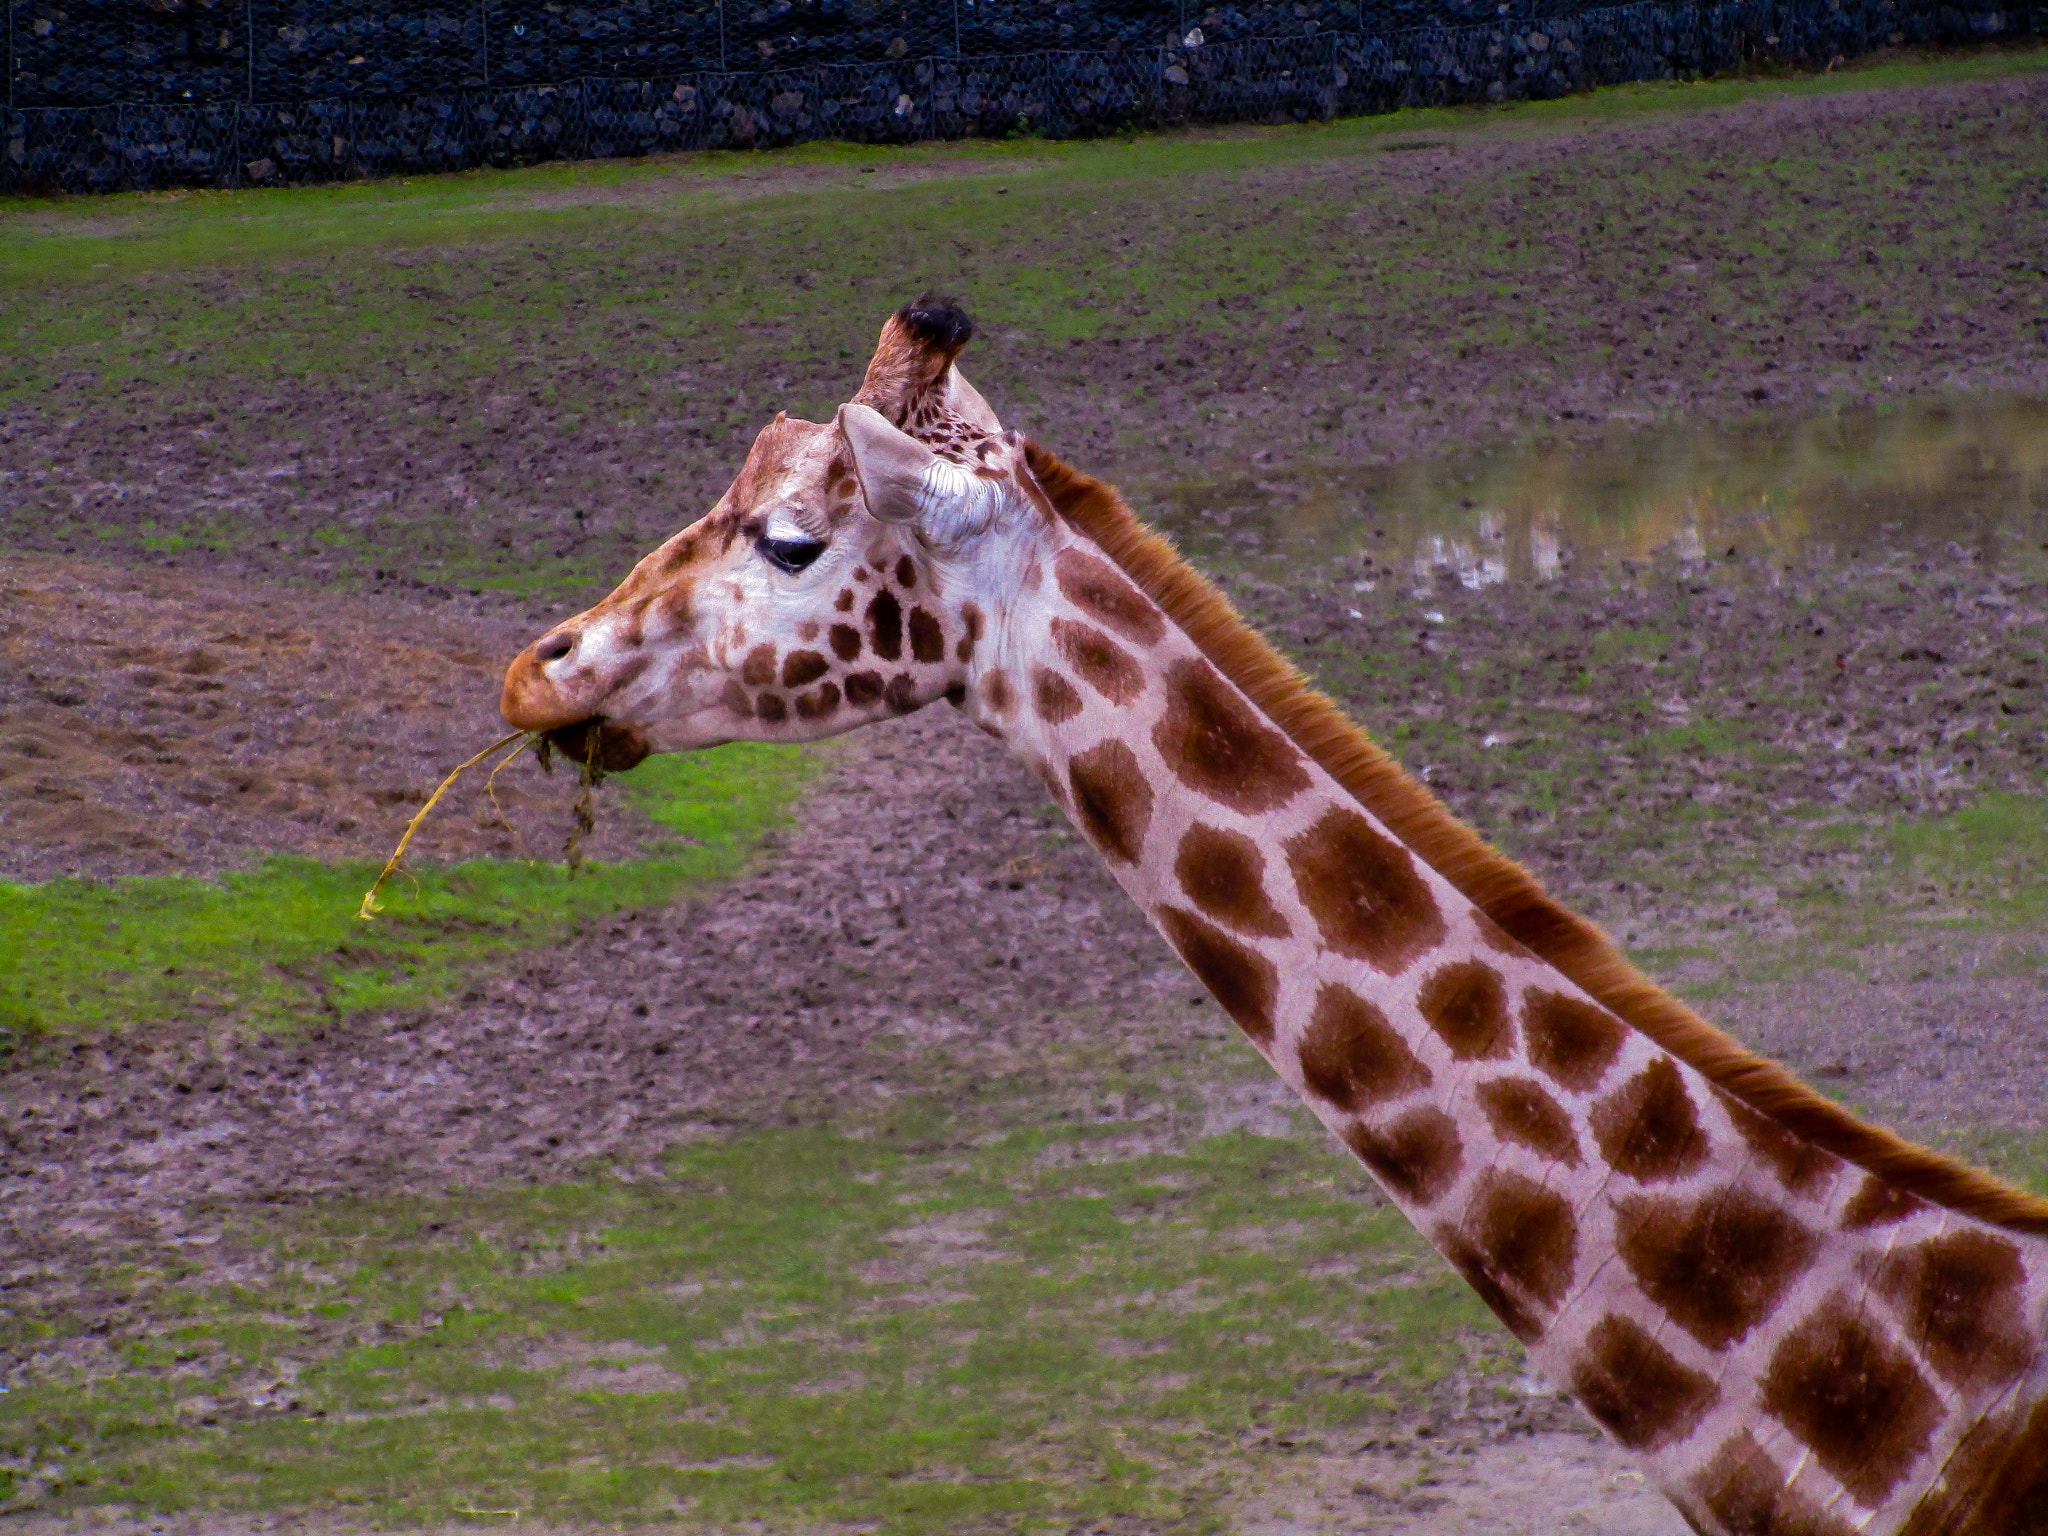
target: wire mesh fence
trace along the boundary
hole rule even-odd
[[[1425,105],[1551,97],[1605,83],[1714,74],[1751,57],[1816,62],[1898,44],[1947,44],[2048,31],[2047,0],[1654,0],[1586,10],[1557,0],[1298,0],[1230,6],[1131,0],[635,0],[583,7],[554,0],[478,0],[466,5],[327,0],[7,0],[9,99],[0,120],[0,191],[276,184],[714,147],[769,147],[820,138],[887,143],[1025,132],[1065,138],[1192,122],[1299,121]]]

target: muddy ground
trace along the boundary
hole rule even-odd
[[[626,915],[508,966],[444,1005],[287,1034],[155,1028],[75,1043],[0,1078],[1,1287],[11,1307],[79,1315],[117,1337],[150,1301],[79,1277],[180,1246],[197,1225],[335,1196],[559,1179],[607,1166],[630,1178],[677,1140],[751,1125],[823,1122],[902,1092],[1025,1083],[1033,1114],[1115,1119],[1124,1107],[1072,1091],[1061,1065],[1091,1052],[1142,1078],[1212,1061],[1231,1033],[1022,771],[943,707],[822,750],[823,772],[756,872],[699,901]],[[10,405],[0,455],[18,556],[0,565],[0,875],[214,872],[276,852],[377,857],[442,769],[490,737],[498,667],[571,596],[576,571],[612,570],[714,493],[785,378],[851,374],[821,346],[771,373],[709,361],[677,388],[701,412],[560,431],[558,391],[586,400],[621,386],[600,349],[510,363],[488,382],[437,382],[430,348],[412,380],[266,381],[263,409],[204,419],[176,381],[116,393],[66,373],[41,403]],[[1707,1012],[1838,1092],[1924,1134],[2038,1131],[2048,1083],[2048,995],[1998,934],[1932,928],[1864,952],[1851,1013],[1832,978],[1753,984],[1743,948],[1799,940],[1811,920],[1780,897],[1779,859],[1857,899],[1874,894],[1870,850],[1805,838],[1814,807],[1840,819],[1941,815],[1987,790],[2039,790],[2046,587],[2035,565],[1993,572],[1939,547],[1801,583],[1758,569],[1581,572],[1541,592],[1358,586],[1367,571],[1305,572],[1297,585],[1232,581],[1246,609],[1482,827],[1639,947],[1714,935],[1665,974],[1726,987]],[[1713,243],[1772,212],[1714,174],[1795,139],[1822,156],[1840,136],[1993,147],[2048,120],[2048,81],[2018,79],[1894,98],[1853,96],[1539,136],[1460,139],[1331,171],[1274,170],[1260,194],[1285,201],[1305,174],[1353,177],[1342,195],[1394,222],[1450,187],[1558,186],[1585,157],[1697,169],[1700,221],[1691,235],[1613,225],[1597,202],[1530,203],[1521,215],[1550,247],[1538,286],[1476,285],[1455,309],[1406,314],[1391,345],[1368,307],[1312,319],[1348,349],[1335,365],[1310,358],[1285,314],[1250,346],[1187,330],[1093,350],[990,336],[977,378],[1002,407],[1080,462],[1164,483],[1180,463],[1276,452],[1374,458],[1653,411],[1727,415],[1774,403],[1978,388],[2048,389],[2038,326],[2040,188],[1917,267],[1866,251],[1729,253]],[[1245,1513],[1245,1530],[1475,1530],[1501,1489],[1605,1482],[1583,1530],[1663,1533],[1669,1517],[1559,1410],[1540,1442],[1499,1441],[1479,1419],[1438,1507],[1378,1508],[1370,1480],[1304,1456],[1294,1516]],[[390,536],[436,560],[478,496],[558,586],[526,599],[395,575],[364,507],[405,508],[425,533]],[[1612,740],[1734,718],[1761,753],[1607,751]],[[1565,327],[1544,357],[1472,349],[1468,331],[1538,305]],[[435,824],[431,855],[505,853],[512,835],[467,812]],[[1869,328],[1858,316],[1872,272],[1912,288],[1919,325]],[[1286,1127],[1275,1095],[1249,1078],[1218,1101],[1211,1124]],[[1614,274],[1653,257],[1677,271],[1678,298],[1617,303]],[[567,796],[506,797],[523,837],[546,848]],[[599,854],[628,851],[644,829],[614,801]],[[1684,297],[1689,256],[1728,277],[1723,299]],[[1517,787],[1539,771],[1573,792],[1532,812]],[[1596,635],[1658,634],[1594,668]],[[1706,806],[1712,847],[1688,848],[1686,806]],[[1782,665],[1762,674],[1739,658],[1765,635]],[[227,536],[164,544],[164,526],[228,528]],[[513,285],[530,253],[505,251],[489,276]],[[364,532],[357,548],[312,537],[339,522]]]
[[[66,874],[97,879],[168,873],[209,874],[279,852],[332,860],[383,856],[442,771],[503,732],[494,703],[503,660],[548,620],[546,610],[457,600],[429,606],[377,596],[249,586],[215,574],[0,557],[0,879],[29,882]],[[496,810],[486,802],[427,826],[421,852],[439,861],[553,851],[562,843],[572,780],[520,772],[501,779]],[[632,852],[641,826],[629,815],[612,817],[588,847],[599,858]]]
[[[89,556],[98,551],[301,583],[597,586],[716,498],[758,426],[776,408],[822,420],[851,389],[883,314],[923,286],[965,295],[984,320],[966,368],[1017,425],[1127,485],[1164,488],[1252,467],[1389,460],[1525,435],[1593,436],[1615,423],[1724,417],[1967,391],[2048,392],[2048,216],[2037,170],[2048,149],[2048,78],[2039,73],[1905,91],[1856,91],[1616,120],[1442,114],[1424,133],[1339,124],[1328,139],[1236,129],[1147,148],[1006,146],[1007,178],[968,153],[955,173],[891,191],[823,191],[801,164],[710,198],[693,172],[663,184],[668,212],[623,204],[619,188],[502,194],[532,222],[476,242],[410,226],[304,259],[191,264],[179,253],[134,280],[88,271],[65,288],[66,318],[14,309],[26,364],[0,402],[0,537],[21,548]],[[176,205],[124,215],[141,232],[176,236]]]

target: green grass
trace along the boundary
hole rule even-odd
[[[1068,1529],[1078,1521],[1132,1517],[1191,1531],[1217,1528],[1219,1508],[1260,1465],[1251,1441],[1371,1427],[1460,1371],[1497,1378],[1520,1356],[1395,1211],[1372,1200],[1356,1167],[1318,1134],[1283,1141],[1236,1133],[1179,1141],[1114,1127],[986,1134],[913,1103],[882,1124],[754,1134],[671,1153],[658,1180],[607,1180],[452,1199],[339,1205],[225,1235],[245,1284],[129,1275],[155,1321],[80,1352],[52,1347],[79,1326],[65,1317],[0,1319],[0,1342],[50,1361],[0,1400],[0,1465],[56,1469],[18,1492],[48,1508],[115,1503],[146,1509],[337,1507],[366,1522],[434,1524],[492,1509],[530,1520],[643,1520],[683,1514],[696,1523],[786,1530],[839,1522],[887,1532]]]
[[[99,883],[67,879],[32,886],[0,885],[0,1027],[15,1039],[195,1018],[274,1026],[311,1016],[409,1006],[446,992],[497,956],[556,939],[586,917],[662,901],[740,870],[764,831],[780,822],[806,771],[806,758],[793,748],[737,744],[698,754],[654,757],[619,780],[629,797],[672,835],[646,857],[611,865],[589,864],[574,878],[564,866],[534,861],[473,861],[397,879],[386,887],[384,916],[363,923],[355,911],[378,866],[274,857],[253,870],[212,879],[149,877]]]

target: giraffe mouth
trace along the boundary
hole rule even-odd
[[[569,761],[607,773],[623,772],[637,766],[652,750],[645,738],[637,731],[597,716],[579,722],[550,729],[545,734],[546,740]]]

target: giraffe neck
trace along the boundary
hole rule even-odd
[[[1032,765],[1129,894],[1274,1068],[1484,1299],[1552,1380],[1575,1395],[1703,1532],[1767,1536],[2027,1529],[1937,1513],[1959,1486],[2004,1477],[2011,1509],[2048,1507],[2048,1242],[1918,1198],[1768,1117],[1598,1002],[1549,960],[1515,940],[1281,727],[1096,542],[1057,518],[1006,564],[1015,579],[969,672],[966,710]]]

